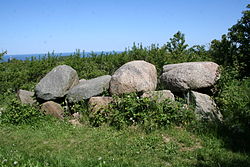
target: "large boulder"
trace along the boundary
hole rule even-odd
[[[64,115],[64,111],[61,105],[52,101],[48,101],[44,103],[41,106],[41,111],[45,113],[46,115],[50,115],[60,119],[63,119]]]
[[[135,92],[141,92],[152,91],[156,89],[157,83],[157,73],[156,69],[154,65],[144,61],[140,60],[136,61],[134,61],[126,63],[117,70],[115,72],[111,79],[110,86],[110,93],[118,95],[119,94]]]
[[[171,91],[167,90],[161,90],[159,91],[150,91],[143,93],[144,94],[140,97],[145,98],[147,98],[145,97],[155,100],[159,103],[167,99],[175,100],[175,98],[173,94],[172,95]]]
[[[31,105],[35,103],[36,102],[33,98],[34,94],[34,92],[29,91],[20,89],[19,91],[18,89],[17,96],[19,100],[20,100],[22,104],[29,104]]]
[[[190,63],[185,63],[175,64],[165,65],[163,68],[163,73],[161,77],[161,81],[163,82],[165,86],[173,92],[185,92],[189,90],[196,90],[205,88],[209,88],[213,86],[219,78],[219,65],[215,63],[211,62],[188,62]]]
[[[69,89],[76,85],[79,81],[77,73],[72,67],[65,65],[62,65],[58,66],[53,69],[43,78],[40,81],[36,86],[35,89],[36,96],[41,99],[46,100],[53,100],[64,97]]]
[[[215,102],[214,101],[211,97],[205,94],[200,93],[193,91],[191,91],[190,94],[190,100],[195,106],[195,112],[197,115],[199,119],[201,119],[209,121],[222,121],[222,115],[218,109]]]
[[[111,77],[110,75],[107,75],[99,77],[89,80],[87,80],[83,82],[81,82],[77,85],[68,91],[67,98],[70,103],[75,102],[82,101],[80,100],[88,99],[93,96],[95,96],[101,94],[104,90],[109,88],[109,85]]]

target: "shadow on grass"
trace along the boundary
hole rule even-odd
[[[228,149],[234,152],[244,153],[250,154],[250,129],[245,129],[245,131],[238,131],[234,129],[231,129],[226,126],[222,124],[206,123],[202,122],[204,123],[198,122],[200,123],[196,123],[190,127],[188,127],[189,130],[194,132],[197,134],[208,134],[209,136],[213,136],[217,138],[222,140],[224,145],[224,148]]]
[[[194,166],[197,167],[249,167],[250,165],[250,160],[248,159],[243,160],[241,159],[227,159],[213,158],[215,159],[210,159],[212,160],[208,162],[204,161],[198,161],[198,163]]]
[[[248,130],[244,132],[240,131],[236,131],[228,128],[224,126],[225,127],[221,127],[218,132],[217,132],[220,138],[224,141],[225,147],[226,148],[231,150],[234,152],[238,152],[250,154],[250,130]]]

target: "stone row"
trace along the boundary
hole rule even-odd
[[[156,102],[160,102],[168,98],[173,100],[175,99],[174,94],[182,93],[187,99],[187,101],[192,101],[196,107],[195,111],[200,118],[210,120],[222,120],[222,116],[218,110],[215,103],[211,97],[197,91],[204,90],[212,90],[220,76],[219,67],[216,63],[210,62],[192,62],[175,64],[171,64],[163,66],[163,74],[159,77],[161,82],[167,90],[155,91],[157,86],[157,72],[155,67],[153,64],[140,60],[136,60],[125,64],[115,71],[115,72],[112,76],[106,75],[88,80],[83,79],[79,80],[77,73],[72,67],[65,65],[61,65],[54,68],[42,78],[35,88],[34,92],[30,92],[23,90],[18,91],[18,96],[22,103],[30,104],[34,103],[34,97],[39,101],[43,101],[42,108],[43,111],[62,119],[62,115],[63,109],[59,107],[55,101],[62,99],[66,99],[70,103],[75,103],[89,98],[90,105],[98,107],[91,107],[95,110],[102,105],[105,106],[112,101],[110,97],[94,97],[102,94],[106,90],[112,95],[120,95],[125,93],[138,92],[142,92],[143,94],[141,98],[147,97],[156,99]],[[50,110],[59,109],[58,114],[54,114]]]

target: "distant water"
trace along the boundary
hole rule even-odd
[[[12,59],[23,60],[29,59],[33,57],[37,58],[37,59],[45,57],[43,56],[48,56],[48,54],[24,54],[10,55],[6,54],[8,55],[4,55],[3,60],[4,62],[8,62],[7,61]],[[66,52],[64,53],[57,53],[51,54],[50,52],[50,55],[57,56],[69,56],[75,54],[75,52]],[[108,52],[84,52],[84,54],[87,58],[88,57],[93,53],[98,55],[102,53],[113,53],[110,51]],[[122,51],[116,51],[116,53],[120,53]],[[83,55],[82,51],[80,54]]]

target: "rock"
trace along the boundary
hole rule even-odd
[[[67,121],[69,122],[69,123],[75,126],[80,126],[81,124],[78,119],[72,119]]]
[[[85,79],[81,79],[80,78],[79,83],[82,83],[88,80]]]
[[[78,112],[72,114],[73,118],[79,120],[81,118],[81,114]]]
[[[18,89],[17,96],[19,100],[20,100],[22,104],[28,104],[32,105],[36,102],[33,98],[33,97],[35,93],[30,91],[20,89],[19,91]]]
[[[89,80],[84,81],[86,82],[82,82],[77,85],[68,91],[67,98],[70,103],[80,101],[84,99],[88,99],[93,96],[95,96],[101,94],[104,90],[109,88],[109,84],[111,77],[110,75],[107,75],[99,77]]]
[[[80,123],[80,120],[82,116],[79,112],[74,113],[72,114],[73,118],[73,119],[68,120],[69,123],[75,126],[83,125]]]
[[[56,103],[52,101],[48,101],[44,103],[41,106],[41,111],[43,112],[47,115],[51,115],[57,118],[62,119],[63,119],[64,110],[63,109],[60,104]]]
[[[214,86],[214,85],[219,78],[219,67],[220,66],[215,63],[211,62],[188,62],[190,63],[185,63],[175,64],[165,65],[163,68],[163,73],[161,77],[161,81],[165,84],[165,86],[173,92],[185,92],[189,90],[196,90],[204,88],[208,88]]]
[[[197,114],[198,118],[205,120],[212,121],[222,121],[222,115],[218,109],[217,108],[216,104],[213,99],[209,96],[205,94],[200,93],[193,91],[191,91],[190,96],[191,102],[195,104],[195,113]]]
[[[151,91],[143,93],[144,94],[140,97],[144,98],[147,97],[151,99],[153,99],[157,101],[159,103],[167,99],[175,100],[175,98],[173,94],[172,95],[171,91],[167,90],[162,90],[158,91]]]
[[[113,101],[113,98],[111,97],[103,97],[99,96],[101,97],[91,97],[89,101],[89,105],[90,111],[95,112],[96,112],[102,109],[105,109],[109,106],[107,105]]]
[[[127,63],[122,66],[117,70],[115,72],[111,79],[110,84],[110,93],[118,95],[119,94],[135,92],[141,92],[152,91],[156,89],[157,83],[157,73],[156,69],[154,65],[147,62],[140,60],[136,60],[138,61],[132,61]]]
[[[35,89],[36,96],[41,99],[46,100],[53,100],[64,97],[69,89],[76,85],[79,81],[77,73],[74,69],[69,66],[65,65],[61,65],[59,66],[58,66],[53,69],[43,78],[40,81],[36,86]]]

